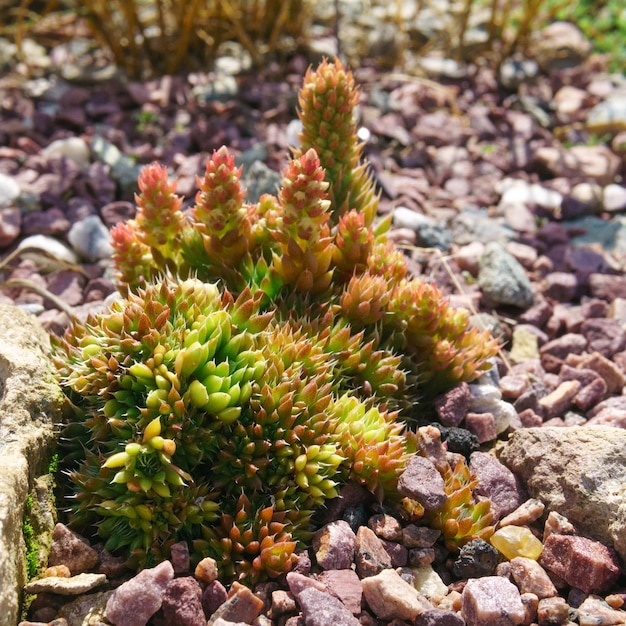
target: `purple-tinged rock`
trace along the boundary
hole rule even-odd
[[[521,593],[533,593],[540,599],[548,597],[552,597],[558,594],[557,590],[544,569],[537,561],[523,557],[515,557],[510,561],[511,565],[511,574]]]
[[[441,534],[441,531],[424,526],[418,526],[414,524],[409,524],[403,528],[402,538],[403,544],[408,548],[428,548],[433,546]]]
[[[312,538],[312,545],[318,565],[323,569],[345,569],[350,568],[353,563],[356,543],[356,536],[348,523],[343,520],[338,520],[325,525]]]
[[[188,576],[174,579],[168,585],[163,596],[162,606],[161,608],[168,626],[206,626],[206,619],[201,602],[202,594],[202,590],[197,581],[193,578]]]
[[[97,566],[99,558],[97,553],[84,538],[79,535],[62,524],[58,523],[54,527],[48,563],[49,566],[62,565],[66,565],[70,570],[74,574],[90,571]]]
[[[587,341],[583,335],[574,333],[568,333],[556,339],[554,339],[543,345],[540,350],[541,356],[550,355],[563,361],[569,354],[581,354],[587,347]]]
[[[218,607],[208,620],[207,626],[213,626],[214,622],[219,619],[234,622],[242,622],[246,624],[251,624],[260,614],[263,609],[263,601],[259,598],[248,588],[235,582],[232,586],[227,600]]]
[[[565,360],[568,364],[573,357],[575,360],[575,367],[586,368],[594,371],[603,379],[607,386],[607,393],[610,394],[620,393],[626,382],[626,377],[621,369],[614,362],[597,352],[593,352],[590,354],[586,354],[581,356],[573,355]]]
[[[542,286],[543,295],[547,298],[561,302],[568,302],[574,299],[578,288],[578,281],[575,274],[563,272],[552,272],[545,277]]]
[[[442,477],[431,460],[415,454],[410,458],[404,471],[400,476],[397,488],[400,495],[414,499],[422,505],[426,510],[433,510],[441,508],[445,503],[447,498],[444,488],[444,482]]]
[[[391,567],[391,558],[383,546],[381,541],[372,530],[367,527],[363,526],[358,529],[356,537],[356,553],[355,558],[356,570],[361,578],[375,575],[383,570]]]
[[[297,598],[300,605],[306,626],[336,626],[340,624],[347,626],[361,626],[360,622],[340,600],[329,593],[320,591],[312,587],[309,587],[301,592]]]
[[[611,302],[616,298],[626,298],[626,276],[622,276],[602,273],[592,273],[589,277],[589,284],[591,296]]]
[[[528,388],[530,383],[529,381],[529,377],[523,374],[517,374],[515,375],[511,375],[503,376],[500,381],[500,389],[504,400],[513,401],[520,397]]]
[[[381,539],[381,543],[391,558],[391,566],[395,568],[405,566],[408,562],[408,551],[406,547],[400,543],[388,541]]]
[[[468,412],[464,422],[466,429],[470,431],[477,439],[480,444],[492,441],[497,438],[496,422],[493,414],[489,412],[480,413]]]
[[[328,570],[321,573],[318,578],[322,582],[326,585],[328,591],[339,599],[355,616],[361,612],[362,598],[363,593],[361,581],[355,571],[350,569],[343,569],[341,570]]]
[[[470,470],[475,474],[479,481],[474,491],[475,495],[486,497],[492,501],[491,510],[497,520],[513,511],[523,503],[527,498],[521,485],[512,472],[492,455],[481,452],[474,452],[470,457]]]
[[[22,219],[22,234],[27,235],[40,234],[50,236],[57,236],[62,235],[69,231],[71,224],[66,218],[64,214],[59,208],[54,207],[43,211],[26,214]]]
[[[592,369],[583,367],[574,367],[568,364],[566,359],[566,361],[561,368],[558,375],[559,379],[559,383],[574,380],[578,380],[583,387],[591,383],[596,380],[601,379],[600,375]],[[577,357],[578,358],[585,358],[583,357]]]
[[[583,321],[581,328],[581,333],[588,342],[588,352],[597,352],[608,358],[621,351],[626,347],[626,333],[618,321],[606,318],[593,318]]]
[[[462,617],[453,611],[449,610],[445,610],[437,608],[428,609],[419,614],[415,619],[412,626],[465,626],[465,622]]]
[[[318,590],[324,592],[328,590],[322,582],[304,575],[293,572],[289,572],[286,576],[286,580],[290,590],[297,599],[300,593],[304,590],[312,586]]]
[[[217,580],[208,583],[202,594],[201,602],[205,615],[210,616],[227,600],[228,594],[226,589],[221,582]]]
[[[606,396],[607,390],[607,386],[604,380],[597,378],[592,382],[581,388],[574,398],[573,401],[573,405],[583,413],[595,406]]]
[[[620,574],[620,567],[617,555],[615,551],[601,543],[579,536],[561,535],[552,534],[545,540],[543,552],[540,557],[540,563],[547,569],[566,581],[569,585],[579,588],[588,593],[598,593],[608,590],[617,580]]]
[[[464,382],[458,384],[446,393],[437,397],[434,402],[434,406],[440,421],[445,426],[457,427],[463,420],[469,408],[470,392],[468,384]]]
[[[171,561],[176,575],[188,574],[190,570],[190,560],[189,547],[185,540],[171,545]]]
[[[487,624],[491,626],[516,626],[524,622],[526,614],[525,608],[521,600],[520,593],[516,586],[506,579],[500,576],[488,576],[469,580],[462,593],[462,603],[461,614],[468,626],[483,626]]]
[[[415,620],[417,616],[426,610],[434,608],[432,604],[410,584],[401,578],[395,570],[387,569],[374,576],[367,577],[362,580],[363,592],[368,605],[378,618],[390,620],[397,619],[409,621]]]
[[[432,564],[437,556],[434,548],[414,548],[408,551],[408,562],[411,567],[422,568]]]
[[[106,606],[106,618],[116,626],[144,626],[152,616],[161,608],[164,592],[174,575],[173,567],[169,561],[164,561],[155,567],[143,570],[134,577],[117,588],[109,599]]]
[[[136,213],[136,208],[133,203],[126,201],[114,201],[103,206],[100,210],[101,217],[105,225],[110,228],[118,224],[134,218]]]

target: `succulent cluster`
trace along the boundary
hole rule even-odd
[[[109,549],[125,549],[139,565],[165,558],[173,541],[187,540],[197,557],[209,555],[219,560],[221,577],[253,580],[286,572],[295,560],[295,550],[312,532],[312,516],[348,479],[358,481],[379,497],[397,497],[396,482],[410,454],[416,453],[416,438],[402,419],[418,400],[479,376],[497,347],[490,335],[472,328],[467,311],[453,309],[435,285],[409,277],[405,256],[384,238],[388,223],[374,224],[378,197],[361,155],[354,108],[359,97],[351,75],[337,62],[324,62],[314,71],[308,70],[300,96],[301,146],[295,151],[277,196],[265,195],[256,204],[247,204],[234,158],[224,147],[208,158],[194,207],[186,213],[164,166],[150,164],[140,173],[136,218],[111,231],[122,297],[107,313],[73,325],[56,346],[56,359],[63,384],[75,408],[66,430],[66,463],[74,491],[71,507],[75,526],[95,528]],[[450,479],[450,504],[432,524],[440,524],[451,543],[482,532],[489,514],[484,505],[470,506],[472,482],[458,478],[464,471],[458,466]]]

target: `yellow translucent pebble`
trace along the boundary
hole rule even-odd
[[[543,550],[543,546],[540,540],[536,538],[530,530],[526,527],[515,526],[511,525],[499,529],[491,536],[490,540],[491,544],[503,554],[506,558],[510,560],[516,557],[522,557],[537,560]]]

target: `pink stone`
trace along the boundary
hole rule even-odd
[[[361,578],[378,574],[381,571],[391,567],[391,558],[383,546],[381,541],[372,530],[362,525],[357,531],[356,552],[355,560],[356,564],[356,570]]]
[[[343,520],[338,520],[325,525],[313,535],[312,545],[318,565],[324,569],[347,569],[353,564],[356,542],[356,535],[348,523]]]
[[[434,404],[436,410],[440,421],[444,426],[451,427],[457,427],[464,418],[468,411],[470,398],[470,392],[468,384],[464,382],[455,386],[451,390],[435,399]]]
[[[311,586],[303,590],[297,598],[299,604],[301,608],[306,626],[325,626],[332,624],[347,626],[361,626],[360,622],[342,602],[337,598],[329,593],[320,591]]]
[[[164,592],[174,575],[173,567],[169,561],[164,561],[155,567],[143,570],[134,577],[117,588],[107,602],[105,614],[108,620],[116,626],[144,626],[152,616],[161,608]]]
[[[342,570],[326,570],[319,575],[319,580],[325,584],[329,592],[336,597],[355,615],[360,615],[363,591],[361,582],[355,571],[350,569]]]
[[[8,207],[0,210],[0,248],[6,247],[15,241],[20,234],[22,218],[21,217],[21,210],[17,207]]]
[[[67,566],[73,575],[92,570],[97,565],[99,558],[97,553],[84,538],[79,535],[62,524],[58,523],[54,528],[53,532],[48,565],[53,566],[62,564]]]
[[[521,593],[534,593],[539,599],[549,597],[556,596],[558,592],[544,569],[534,560],[522,557],[516,557],[511,560],[511,573]]]
[[[479,482],[474,491],[475,495],[489,498],[492,503],[491,509],[497,520],[516,509],[528,498],[514,474],[496,458],[489,454],[481,452],[474,452],[470,457],[470,469],[477,477]]]
[[[438,509],[445,503],[447,496],[444,490],[444,480],[432,461],[414,453],[410,458],[404,471],[400,476],[397,489],[400,494],[418,501],[425,509],[430,510]]]
[[[546,276],[542,285],[542,292],[545,297],[561,302],[568,302],[572,300],[576,294],[578,287],[578,282],[574,274],[563,272],[552,272]]]
[[[587,341],[589,352],[598,352],[604,356],[609,358],[626,347],[626,333],[619,322],[616,320],[605,318],[592,318],[584,321],[581,327],[581,332]]]
[[[211,623],[219,618],[232,622],[243,622],[250,625],[260,614],[264,605],[263,601],[259,598],[248,588],[238,583],[234,583],[231,587],[229,595],[225,602],[220,605],[211,617]]]
[[[539,561],[544,567],[563,579],[570,585],[578,588],[588,593],[598,593],[608,590],[616,581],[620,573],[619,561],[614,550],[598,542],[579,536],[551,534],[544,542],[544,548]]]
[[[402,527],[399,521],[394,517],[387,514],[376,514],[369,518],[368,523],[368,527],[373,530],[378,537],[390,541],[398,541],[402,539]]]
[[[529,378],[521,373],[516,375],[511,375],[503,376],[500,381],[500,391],[501,389],[503,399],[509,401],[514,400],[521,396],[526,391],[529,386]]]
[[[172,580],[168,585],[163,596],[162,609],[166,622],[170,626],[206,626],[206,619],[201,602],[202,590],[199,584],[194,578],[187,576]]]
[[[468,626],[483,626],[487,624],[491,626],[516,626],[524,622],[526,613],[525,608],[521,600],[520,593],[516,586],[506,579],[500,576],[487,576],[477,579],[469,579],[462,593],[462,604],[461,613]]]

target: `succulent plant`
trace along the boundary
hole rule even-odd
[[[348,479],[362,483],[379,498],[396,497],[396,483],[409,455],[417,452],[417,439],[403,420],[419,399],[480,375],[497,346],[488,333],[472,329],[467,311],[453,309],[434,284],[409,276],[405,255],[385,239],[386,222],[374,223],[378,199],[357,138],[355,107],[359,97],[351,75],[338,62],[324,63],[307,73],[301,94],[302,144],[287,167],[279,193],[248,205],[233,156],[223,147],[208,158],[194,206],[186,213],[164,166],[150,164],[140,173],[136,218],[113,229],[114,259],[123,296],[104,314],[74,323],[55,347],[59,375],[75,410],[64,431],[65,466],[74,490],[70,503],[74,525],[96,531],[110,549],[125,550],[133,563],[146,564],[166,557],[173,541],[188,540],[195,558],[213,555],[225,580],[276,576],[292,567],[296,546],[311,537],[313,515]],[[447,479],[450,503],[430,523],[443,526],[446,540],[457,543],[473,533],[485,533],[486,509],[471,500],[472,482],[459,467]]]
[[[456,552],[461,546],[470,541],[478,538],[486,540],[495,532],[492,524],[494,517],[490,509],[491,505],[490,500],[486,499],[476,501],[473,495],[473,489],[478,483],[476,477],[472,475],[464,458],[460,457],[453,469],[449,464],[443,473],[444,483],[444,489],[448,497],[443,507],[439,510],[426,512],[423,520],[429,524],[433,529],[441,530],[443,540],[447,548]]]

